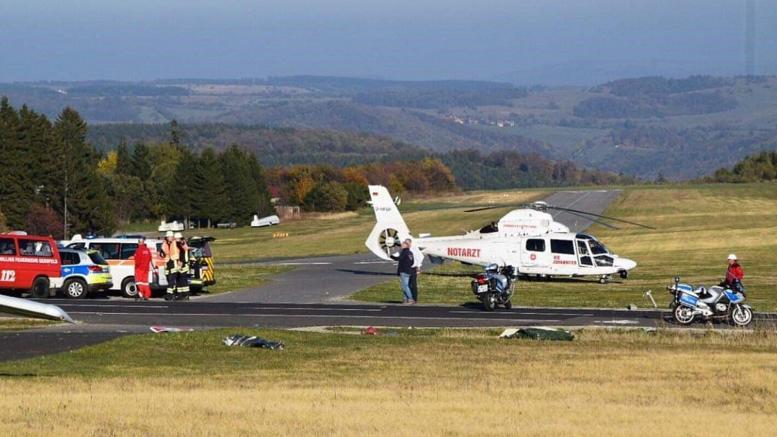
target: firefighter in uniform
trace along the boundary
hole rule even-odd
[[[176,267],[175,260],[179,258],[178,249],[174,239],[174,235],[172,231],[167,231],[162,246],[162,251],[164,256],[165,266],[165,273],[167,280],[167,288],[165,296],[165,300],[173,300],[175,297],[177,283],[176,282],[177,277],[175,275]]]
[[[175,243],[178,255],[176,265],[177,269],[176,276],[176,289],[178,298],[184,300],[188,300],[190,292],[189,283],[189,248],[187,243],[181,233],[175,233]]]

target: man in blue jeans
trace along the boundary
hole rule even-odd
[[[400,282],[403,295],[403,304],[414,304],[414,302],[410,285],[411,276],[414,269],[414,258],[411,250],[410,249],[410,240],[406,239],[401,245],[402,249],[399,255],[397,273],[400,278]]]

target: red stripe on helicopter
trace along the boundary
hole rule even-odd
[[[481,249],[465,248],[448,248],[447,251],[448,256],[468,257],[475,258],[479,257]]]

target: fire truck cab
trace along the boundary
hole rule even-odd
[[[51,293],[62,286],[60,255],[55,241],[50,236],[40,236],[28,235],[23,232],[12,232],[8,233],[0,233],[0,291],[21,292],[28,292],[34,298],[49,298]]]

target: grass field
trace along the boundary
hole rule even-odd
[[[210,295],[252,287],[260,286],[272,280],[273,276],[279,274],[289,271],[293,267],[283,266],[273,266],[253,264],[225,264],[216,266],[216,275],[217,283],[207,289]]]
[[[631,303],[643,307],[649,304],[643,297],[643,291],[651,290],[660,306],[668,305],[669,295],[664,291],[674,275],[680,275],[683,280],[695,284],[714,285],[723,278],[727,255],[732,252],[738,255],[746,271],[745,283],[750,301],[756,311],[777,311],[777,185],[765,183],[736,185],[691,185],[626,188],[623,196],[608,209],[607,214],[651,225],[658,230],[624,227],[618,231],[595,225],[590,231],[616,253],[635,260],[639,263],[628,280],[601,285],[594,280],[524,281],[519,283],[515,304],[522,306],[623,307]],[[419,278],[420,301],[456,304],[474,300],[469,287],[469,278],[453,275],[479,271],[477,267],[449,264]],[[401,295],[394,280],[355,294],[354,299],[368,301],[397,302]]]
[[[5,331],[17,331],[26,329],[50,326],[56,322],[45,320],[40,320],[18,317],[0,317],[0,332]]]
[[[707,334],[583,331],[574,342],[559,343],[495,339],[496,331],[431,330],[399,331],[398,335],[373,337],[347,334],[280,331],[245,331],[286,342],[284,352],[226,347],[219,342],[233,330],[176,334],[131,336],[71,353],[0,364],[0,435],[441,435],[711,435],[771,435],[777,422],[777,334],[764,332],[726,334],[713,332]]]

